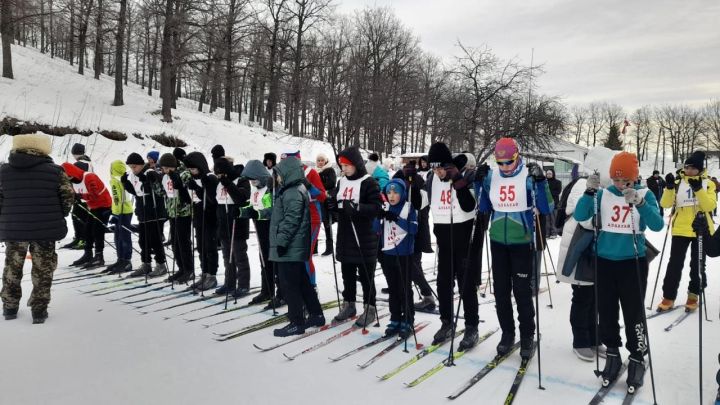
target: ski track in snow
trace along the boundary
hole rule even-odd
[[[77,292],[107,285],[89,285],[109,277],[54,285],[49,319],[44,326],[31,325],[29,309],[24,305],[31,288],[28,264],[23,282],[24,296],[18,320],[0,322],[0,404],[76,403],[135,404],[258,403],[310,402],[317,403],[439,403],[493,358],[499,333],[418,387],[407,389],[401,383],[411,381],[448,355],[449,345],[437,350],[388,381],[379,382],[376,377],[396,367],[416,353],[411,343],[409,355],[402,352],[402,345],[363,371],[355,367],[381,349],[373,348],[333,364],[327,358],[350,350],[380,336],[385,328],[370,327],[368,336],[357,331],[319,350],[289,363],[280,352],[296,353],[338,332],[335,328],[265,353],[258,352],[251,343],[270,345],[277,341],[270,328],[226,342],[214,342],[212,332],[223,333],[268,319],[269,313],[255,314],[207,330],[200,325],[251,312],[253,308],[188,324],[181,318],[194,318],[220,311],[221,305],[164,321],[168,317],[210,304],[210,300],[142,316],[131,306],[107,300],[143,291],[136,289],[97,297]],[[328,144],[265,133],[259,129],[221,121],[221,110],[211,117],[194,111],[194,102],[180,100],[176,123],[165,124],[149,112],[159,109],[157,94],[151,98],[133,84],[125,90],[126,107],[111,108],[112,82],[107,76],[96,82],[90,74],[82,77],[63,61],[50,59],[31,49],[13,46],[17,81],[1,80],[0,115],[87,128],[118,129],[130,135],[126,142],[113,142],[99,136],[55,138],[53,153],[57,162],[63,161],[72,142],[86,142],[98,174],[107,182],[109,163],[134,151],[144,153],[155,147],[163,153],[172,150],[132,136],[132,132],[176,134],[191,145],[186,150],[200,150],[209,155],[210,146],[220,142],[241,164],[270,150],[279,153],[292,141],[309,161],[319,152],[332,153]],[[593,373],[596,364],[579,361],[573,353],[569,318],[571,288],[549,277],[554,309],[547,308],[549,294],[540,295],[544,392],[537,389],[537,357],[531,362],[515,404],[586,404],[601,385]],[[676,316],[661,316],[649,321],[659,404],[696,403],[698,396],[698,317],[696,313],[670,333],[662,331]],[[704,322],[704,394],[707,401],[715,395],[720,322],[718,318],[719,259],[708,259],[708,313],[713,322]],[[501,403],[507,394],[520,361],[517,353],[453,403]],[[321,302],[336,300],[331,258],[315,256]],[[418,313],[415,320],[433,322],[418,334],[419,341],[427,346],[440,324],[438,316]],[[60,249],[57,279],[74,275],[68,265],[82,253]],[[480,305],[481,334],[498,327],[493,305]],[[259,285],[259,260],[254,233],[250,236],[248,253],[252,270],[251,286]],[[649,371],[635,404],[653,403]],[[623,376],[605,402],[618,404],[624,396],[625,385]],[[4,135],[0,139],[0,160],[6,159],[12,141]],[[658,263],[650,264],[646,307],[651,294]],[[197,298],[191,296],[148,307],[151,311]],[[653,244],[661,248],[665,232],[646,232]],[[683,301],[689,277],[685,269],[677,302]],[[113,248],[105,246],[106,263],[116,260]],[[547,241],[556,261],[559,239]],[[423,268],[432,268],[435,256],[425,254]],[[129,299],[164,296],[165,289]],[[378,290],[386,285],[379,271],[376,280]],[[661,279],[669,258],[669,243],[660,275]],[[333,308],[325,312],[328,322],[338,311]],[[318,249],[323,250],[325,234],[322,230]],[[246,304],[250,297],[239,300],[238,305]],[[134,265],[139,265],[138,254],[134,253]],[[217,278],[222,282],[222,264]]]

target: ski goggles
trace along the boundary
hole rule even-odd
[[[499,165],[497,166],[509,166],[515,163],[516,159],[510,159],[512,160],[501,161],[497,161],[495,162]]]

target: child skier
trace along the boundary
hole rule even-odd
[[[654,194],[644,187],[635,185],[639,172],[638,161],[634,154],[621,152],[612,159],[609,172],[613,184],[604,190],[600,190],[600,178],[596,173],[587,179],[586,192],[579,200],[573,216],[577,222],[590,220],[599,210],[600,228],[597,244],[597,281],[600,339],[607,347],[607,356],[602,375],[604,385],[617,379],[622,365],[619,349],[621,341],[618,319],[620,307],[623,314],[627,342],[626,347],[630,353],[627,382],[628,387],[638,388],[643,385],[645,369],[644,358],[647,347],[644,313],[644,301],[648,271],[644,232],[646,228],[659,232],[664,226]]]
[[[192,176],[183,163],[172,154],[166,153],[159,158],[159,165],[163,173],[162,183],[165,194],[165,203],[170,224],[170,239],[172,243],[172,249],[177,269],[169,278],[169,282],[185,283],[191,279],[194,273],[192,243],[191,245],[192,211],[192,200],[187,186],[192,180]]]
[[[393,179],[386,186],[384,191],[388,201],[380,213],[380,218],[377,222],[380,226],[382,256],[381,265],[388,284],[389,293],[390,321],[385,331],[385,336],[399,335],[403,338],[407,337],[412,333],[414,322],[413,291],[411,283],[415,235],[418,231],[417,214],[411,203],[407,201],[407,193],[405,182],[399,179]]]
[[[305,263],[310,253],[310,214],[309,210],[310,198],[304,184],[304,175],[301,163],[298,159],[291,157],[281,161],[275,168],[279,188],[273,209],[270,226],[270,259],[277,263],[279,275],[284,295],[288,303],[288,316],[290,323],[282,328],[274,330],[274,335],[282,337],[304,333],[306,328],[324,326],[325,320],[317,294],[310,283]],[[308,320],[304,319],[304,307],[309,312]]]
[[[343,303],[339,314],[335,317],[335,321],[343,321],[356,315],[356,284],[359,278],[363,291],[363,301],[365,312],[357,318],[356,325],[363,327],[376,320],[376,309],[374,276],[378,253],[378,235],[373,229],[373,223],[381,208],[380,190],[377,182],[366,172],[362,157],[357,147],[351,147],[338,154],[338,162],[344,175],[338,182],[338,186],[328,199],[329,210],[339,212],[336,245],[336,256],[341,265],[343,284]]]
[[[698,241],[695,233],[692,228],[692,222],[698,214],[706,216],[708,223],[712,223],[712,213],[717,205],[717,199],[715,191],[715,184],[709,180],[704,168],[705,154],[700,151],[695,151],[685,162],[684,169],[680,173],[677,179],[671,174],[666,175],[666,189],[661,198],[660,204],[665,208],[674,208],[672,216],[672,236],[670,257],[663,283],[663,298],[657,308],[658,313],[673,308],[682,275],[687,249],[691,248],[690,273],[690,280],[685,307],[687,311],[695,311],[698,306],[698,296],[705,287],[705,282],[701,287],[698,275]],[[706,280],[703,267],[703,280]]]
[[[534,269],[530,266],[534,261],[533,241],[540,237],[535,226],[539,216],[535,213],[534,208],[542,215],[548,215],[554,207],[543,169],[536,165],[527,165],[520,155],[517,143],[511,137],[498,139],[495,147],[494,154],[498,167],[490,172],[482,181],[482,188],[479,211],[486,215],[491,213],[489,235],[492,258],[492,273],[495,289],[497,315],[502,331],[501,340],[497,347],[498,354],[507,354],[511,349],[515,340],[515,326],[511,296],[515,298],[519,320],[520,340],[520,354],[525,360],[532,355],[534,346],[535,320],[535,312],[531,282]]]
[[[236,299],[249,295],[250,269],[247,253],[247,240],[249,236],[249,220],[238,216],[240,207],[247,205],[250,195],[250,187],[247,179],[239,178],[233,167],[232,163],[226,156],[215,159],[214,166],[214,171],[219,181],[216,189],[218,233],[222,248],[225,270],[225,276],[224,285],[216,290],[216,294],[221,295],[232,294]]]
[[[112,216],[109,222],[114,225],[114,238],[117,251],[117,261],[113,264],[107,267],[104,272],[116,274],[132,270],[131,258],[132,256],[132,243],[130,227],[133,214],[132,200],[126,191],[122,183],[121,178],[127,171],[127,167],[124,162],[120,160],[112,161],[110,172],[111,176]]]
[[[141,254],[142,265],[131,273],[129,277],[138,277],[142,276],[155,277],[167,274],[166,257],[163,247],[161,236],[160,221],[166,217],[164,206],[159,203],[164,198],[159,177],[156,172],[145,163],[141,155],[132,152],[127,158],[126,163],[130,168],[130,173],[122,174],[121,181],[126,191],[135,196],[135,214],[140,224],[139,229],[139,243]],[[156,264],[155,269],[151,268],[152,258],[154,252]]]
[[[84,256],[72,263],[73,266],[81,266],[85,268],[92,268],[104,266],[104,259],[103,254],[105,242],[104,235],[111,212],[112,200],[110,193],[97,175],[83,170],[76,164],[66,162],[61,165],[73,183],[79,185],[79,189],[84,191],[80,198],[87,203],[87,216],[84,231],[86,238],[84,249]],[[93,257],[93,246],[95,253]]]
[[[239,216],[247,219],[252,218],[258,240],[261,270],[261,292],[250,300],[250,305],[256,305],[274,298],[275,294],[275,277],[272,264],[269,257],[270,219],[273,204],[271,176],[268,174],[267,170],[259,160],[249,160],[241,175],[250,180],[250,200],[248,205],[241,208]]]
[[[76,249],[84,249],[87,237],[84,233],[85,229],[85,225],[89,216],[87,209],[87,204],[79,197],[87,191],[83,187],[82,183],[74,183],[72,184],[76,197],[72,212],[72,220],[74,231],[74,237],[71,242],[63,246],[63,248]],[[92,165],[89,157],[86,156],[86,150],[84,145],[80,143],[75,143],[71,149],[71,154],[75,160],[75,165],[87,172],[93,172]]]
[[[218,179],[210,170],[206,158],[199,152],[191,152],[183,159],[194,180],[188,183],[188,188],[192,190],[193,208],[193,224],[195,232],[196,248],[199,252],[202,272],[201,277],[189,288],[203,291],[215,288],[217,284],[216,276],[218,267],[217,218],[216,214],[217,206],[216,193],[218,185]]]

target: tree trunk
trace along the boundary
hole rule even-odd
[[[13,33],[11,0],[0,0],[0,36],[2,40],[3,70],[2,78],[14,79],[13,70],[11,45],[13,42]]]
[[[94,79],[99,80],[101,72],[103,74],[103,37],[102,33],[103,11],[104,13],[103,4],[103,0],[98,0],[98,9],[96,15],[96,28],[95,43],[94,66]]]
[[[125,48],[125,56],[124,79],[124,85],[128,86],[129,66],[129,56],[131,49],[131,37],[132,27],[131,12],[126,7],[126,0],[121,0],[121,11],[120,13],[125,15],[127,22],[126,26],[128,34],[126,36],[127,40]],[[123,14],[122,10],[123,7],[125,7],[125,12]],[[136,66],[136,72],[137,70],[137,64]]]
[[[68,46],[68,50],[70,65],[73,66],[74,64],[74,56],[75,58],[74,51],[75,45],[74,41],[75,35],[75,0],[70,0],[70,28]]]
[[[161,54],[161,74],[160,79],[161,85],[162,111],[163,121],[168,123],[172,122],[172,108],[173,96],[172,77],[174,57],[174,53],[172,37],[172,32],[175,22],[175,17],[173,13],[174,9],[174,4],[173,0],[166,0],[165,15]]]
[[[126,20],[127,4],[127,0],[120,0],[120,6],[118,26],[116,37],[115,68],[115,93],[113,105],[116,106],[120,106],[124,105],[123,94],[123,51]]]

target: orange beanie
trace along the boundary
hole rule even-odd
[[[624,178],[628,179],[632,181],[636,181],[639,175],[639,163],[635,154],[627,152],[620,152],[613,157],[610,165],[609,174],[611,179]]]

